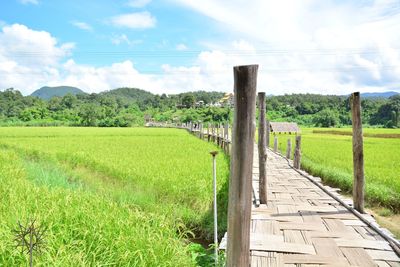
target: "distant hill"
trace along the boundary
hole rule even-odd
[[[367,93],[363,93],[362,92],[361,97],[366,98],[388,98],[394,95],[400,94],[398,92],[390,91],[387,92],[377,92]]]
[[[49,99],[55,96],[57,96],[62,97],[68,94],[71,94],[75,95],[80,94],[85,94],[85,92],[80,89],[75,87],[66,86],[50,87],[46,86],[34,91],[31,95],[31,96],[35,96],[44,99]]]
[[[118,97],[122,97],[128,100],[135,100],[148,99],[153,97],[155,96],[151,93],[147,91],[135,88],[129,88],[125,87],[123,88],[119,88],[107,91],[102,92],[99,94],[106,95],[114,96]]]

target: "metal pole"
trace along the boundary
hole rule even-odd
[[[215,264],[217,267],[218,263],[218,234],[217,215],[217,190],[216,171],[216,156],[218,153],[217,151],[213,151],[209,153],[212,155],[213,159],[213,183],[214,203],[214,242],[215,260]]]

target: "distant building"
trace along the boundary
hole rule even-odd
[[[271,133],[287,133],[292,134],[292,133],[296,134],[300,133],[300,130],[297,124],[298,123],[282,122],[269,122],[270,126],[270,129]]]
[[[145,123],[148,123],[153,122],[153,119],[151,115],[149,114],[145,114],[144,117]]]
[[[204,105],[204,101],[201,100],[195,103],[195,107],[203,107]]]
[[[206,107],[221,107],[222,106],[221,103],[218,102],[214,103],[206,104]]]
[[[233,107],[234,105],[234,94],[232,93],[225,93],[225,95],[219,100],[219,104],[220,103],[222,107]]]

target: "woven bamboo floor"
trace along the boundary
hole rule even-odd
[[[251,219],[251,266],[263,267],[268,266],[356,266],[400,266],[400,259],[389,244],[375,231],[360,220],[342,205],[309,180],[290,168],[286,159],[268,150],[267,172],[268,190],[268,204],[256,207],[257,200],[253,203]],[[258,153],[255,148],[253,174],[253,188],[256,196],[258,196]],[[331,192],[340,197],[339,190],[325,186]],[[226,247],[226,235],[220,244],[222,249]],[[370,215],[364,215],[371,222],[376,223]],[[346,203],[351,204],[351,200],[341,197]],[[316,177],[312,177],[316,182],[321,180]]]

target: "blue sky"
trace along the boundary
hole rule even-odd
[[[73,50],[74,58],[77,63],[99,66],[121,60],[134,60],[140,70],[153,72],[161,70],[161,65],[165,63],[174,64],[191,64],[196,55],[182,57],[177,50],[178,45],[182,48],[190,46],[190,50],[200,50],[206,48],[201,44],[203,40],[223,38],[217,27],[213,27],[211,21],[191,10],[169,2],[150,2],[144,6],[130,6],[134,2],[140,3],[140,1],[111,1],[107,0],[83,1],[38,0],[34,1],[9,1],[2,5],[0,16],[8,25],[16,23],[25,25],[34,30],[47,31],[61,43],[73,42],[76,46]],[[123,14],[132,14],[141,13],[147,14],[154,19],[154,26],[135,27],[117,26],[112,23],[112,19]],[[147,55],[151,52],[157,52],[161,57],[129,56],[142,53]],[[171,56],[167,58],[161,58],[167,52],[171,54],[179,54],[175,57]]]
[[[78,87],[88,92],[97,92],[123,86],[136,87],[158,93],[174,93],[193,90],[206,90],[231,91],[233,86],[232,66],[244,64],[260,64],[259,91],[275,94],[307,92],[329,94],[343,94],[355,91],[400,91],[400,2],[392,0],[327,1],[311,0],[296,1],[240,0],[201,1],[189,0],[130,0],[108,1],[10,0],[1,2],[0,16],[0,90],[13,87],[27,94],[42,86],[69,85]]]

